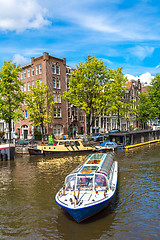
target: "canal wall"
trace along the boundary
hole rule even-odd
[[[0,147],[0,160],[12,160],[14,159],[15,151],[15,144],[11,144],[7,143],[9,144],[1,144]]]

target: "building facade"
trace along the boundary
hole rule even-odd
[[[37,58],[31,58],[31,62],[21,67],[22,69],[20,77],[24,84],[23,89],[24,92],[30,91],[30,87],[35,85],[37,80],[48,85],[49,91],[53,93],[55,101],[58,101],[55,105],[55,113],[53,117],[53,121],[45,126],[45,130],[44,134],[47,136],[53,133],[55,136],[59,137],[63,134],[67,134],[67,103],[62,99],[60,95],[66,90],[66,58],[61,59],[51,56],[45,52],[43,55]],[[15,124],[15,131],[18,137],[22,139],[31,139],[34,133],[35,127],[33,127],[29,121],[29,117],[27,109],[25,103],[22,108],[24,119]]]
[[[56,138],[60,138],[64,135],[71,137],[74,137],[85,132],[85,121],[84,112],[77,108],[71,105],[67,102],[63,100],[61,96],[69,87],[71,72],[73,68],[66,66],[66,59],[64,58],[60,59],[49,55],[48,53],[44,52],[42,56],[35,58],[31,58],[31,62],[21,67],[22,71],[21,72],[20,77],[24,84],[24,85],[22,90],[26,92],[30,91],[30,87],[35,85],[37,80],[46,84],[47,84],[49,91],[53,93],[54,99],[57,103],[55,105],[54,114],[52,122],[46,125],[44,135],[47,136],[51,135],[53,133]],[[40,127],[33,127],[29,121],[29,116],[25,103],[22,108],[24,119],[15,124],[15,130],[17,138],[24,139],[31,139],[34,134],[35,130],[41,131]]]

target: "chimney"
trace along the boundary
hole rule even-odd
[[[46,52],[44,52],[43,54],[43,58],[44,62],[45,60],[49,60],[49,54]]]

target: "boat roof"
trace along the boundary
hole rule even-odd
[[[87,157],[81,164],[81,165],[76,168],[72,173],[83,174],[92,174],[97,172],[98,173],[103,173],[107,175],[109,174],[113,161],[113,157],[111,153],[95,153],[97,154],[92,154]]]
[[[59,139],[54,141],[59,142],[68,142],[73,141],[71,142],[76,141],[81,141],[82,143],[82,139]]]
[[[116,145],[114,146],[118,145],[114,142],[108,141],[108,140],[104,142],[97,146],[103,146],[101,147],[108,145]]]

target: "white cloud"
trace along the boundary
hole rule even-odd
[[[155,67],[156,69],[160,67],[160,64]]]
[[[0,30],[3,31],[8,31],[8,30],[20,32],[31,28],[39,28],[45,25],[49,25],[49,21],[45,18],[46,13],[46,9],[41,7],[38,3],[37,0],[20,0],[22,1],[16,0],[0,0]]]
[[[152,55],[152,54],[154,51],[154,47],[142,46],[137,46],[133,48],[131,48],[129,49],[130,53],[131,53],[137,57],[141,60],[142,60],[147,57]]]
[[[144,84],[149,85],[154,77],[155,76],[153,76],[148,72],[145,73],[140,75],[141,76],[136,76],[136,77],[132,75],[128,74],[123,75],[126,77],[127,77],[127,78],[130,82],[132,80],[136,80],[140,79],[140,82]]]
[[[17,64],[23,65],[30,62],[30,60],[18,54],[15,54],[13,57],[13,62]]]
[[[138,40],[136,41],[147,39],[151,40],[156,39],[160,39],[159,34],[159,28],[158,24],[156,20],[155,11],[157,11],[157,8],[146,1],[137,1],[134,3],[128,5],[128,7],[123,8],[123,0],[87,0],[89,1],[83,0],[67,0],[69,1],[63,0],[55,1],[45,0],[47,1],[38,0],[49,9],[49,12],[51,19],[54,15],[54,19],[71,23],[78,26],[84,30],[89,30],[100,33],[97,38],[101,37],[111,41],[126,40]]]

